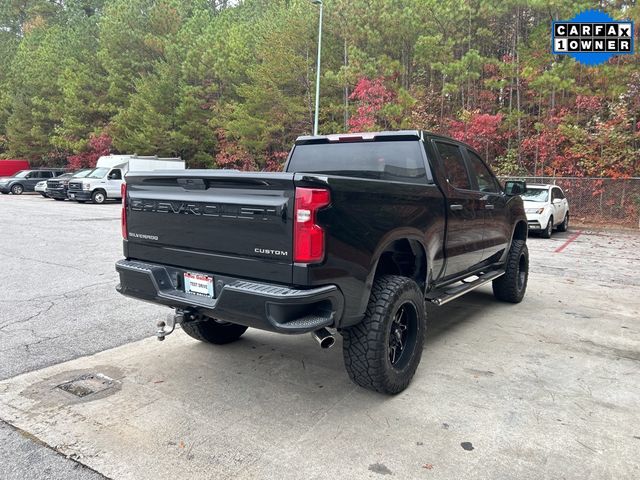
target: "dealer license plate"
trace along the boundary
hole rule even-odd
[[[214,296],[214,278],[206,275],[187,272],[184,275],[184,287],[186,293],[213,298]]]

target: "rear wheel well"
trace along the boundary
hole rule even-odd
[[[401,239],[395,241],[388,245],[380,256],[376,267],[375,278],[378,278],[384,275],[398,275],[412,278],[420,287],[424,289],[426,282],[426,255],[424,247],[417,240]]]

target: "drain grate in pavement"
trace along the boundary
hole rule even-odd
[[[85,397],[108,389],[114,385],[114,380],[104,374],[98,373],[88,373],[80,376],[70,381],[61,384],[55,387],[79,397]]]

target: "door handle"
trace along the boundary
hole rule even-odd
[[[492,204],[485,204],[485,209],[488,210],[494,210],[494,205]]]
[[[463,205],[459,204],[451,204],[450,207],[451,210],[454,211],[459,211],[463,210]]]

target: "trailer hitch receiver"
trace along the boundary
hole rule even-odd
[[[166,322],[161,320],[157,324],[158,329],[156,333],[156,336],[159,341],[163,341],[167,336],[174,332],[176,324],[184,322],[184,316],[182,312],[175,312],[177,313],[168,316]]]

